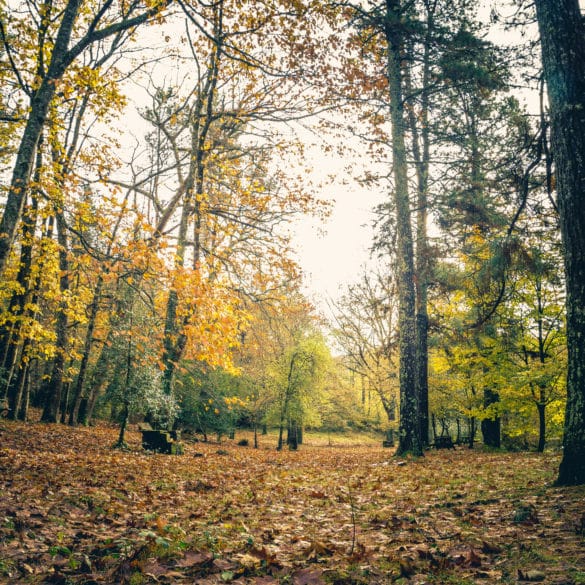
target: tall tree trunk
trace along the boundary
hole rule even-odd
[[[28,118],[23,133],[17,154],[10,187],[3,214],[0,223],[0,276],[4,272],[16,234],[17,228],[21,218],[24,204],[28,191],[36,151],[47,117],[50,103],[55,93],[56,85],[56,80],[60,78],[74,57],[68,54],[68,47],[79,8],[83,0],[69,0],[62,14],[61,25],[56,37],[51,59],[48,69],[39,86],[32,95]]]
[[[284,421],[281,417],[281,419],[279,423],[279,432],[277,445],[277,449],[278,451],[282,450],[283,445],[284,443],[284,439],[283,435],[284,431]]]
[[[118,448],[123,449],[127,447],[127,444],[125,440],[125,435],[129,418],[129,406],[127,401],[124,401],[123,406],[122,414],[118,438],[113,448]]]
[[[49,104],[54,94],[55,83],[46,83],[36,91],[31,102],[30,114],[21,141],[17,156],[10,188],[2,217],[0,221],[0,276],[4,272],[15,237],[18,225],[20,221],[28,190],[29,181],[32,170],[35,153],[41,135]]]
[[[79,411],[84,395],[84,385],[91,352],[93,345],[93,337],[98,314],[99,314],[99,306],[101,299],[101,293],[103,285],[103,274],[100,273],[97,280],[87,325],[85,341],[79,369],[75,386],[73,393],[73,405],[70,414],[68,423],[75,426],[79,421]]]
[[[29,377],[30,367],[30,363],[22,361],[20,364],[11,381],[10,389],[9,412],[11,420],[20,420],[25,421],[27,416],[28,411],[30,391],[29,385],[30,375]],[[26,346],[30,343],[27,338],[24,343],[24,347],[23,351],[26,351]]]
[[[28,370],[28,364],[25,360],[21,359],[19,364],[15,367],[10,379],[7,391],[9,414],[9,418],[13,420],[18,420],[22,411],[23,399],[23,393],[25,389],[26,378],[26,374]],[[21,356],[26,355],[30,342],[30,338],[26,338],[23,343],[20,352]]]
[[[545,391],[541,390],[541,401],[537,405],[538,414],[539,420],[539,438],[538,442],[537,451],[541,453],[544,452],[546,441],[546,406],[544,392]]]
[[[58,212],[56,216],[59,247],[60,292],[63,299],[57,312],[56,325],[56,350],[51,377],[46,387],[46,395],[45,404],[41,419],[44,422],[58,422],[64,382],[66,361],[68,350],[68,312],[67,301],[69,289],[69,280],[68,241],[66,227],[62,212]]]
[[[9,315],[14,316],[14,320],[5,322],[0,331],[0,350],[2,358],[1,365],[3,372],[3,384],[4,386],[2,394],[5,395],[9,402],[14,399],[14,395],[12,381],[18,363],[19,355],[22,355],[22,341],[20,338],[22,320],[26,299],[29,295],[30,291],[23,287],[24,294],[13,294],[7,311]],[[13,405],[9,405],[10,413],[15,416],[16,414],[13,409]],[[21,252],[21,272],[24,265],[23,260],[23,255]],[[19,277],[17,280],[21,286],[28,286],[28,283],[23,285]]]
[[[176,288],[171,288],[167,302],[165,321],[163,361],[164,366],[163,379],[163,388],[165,393],[169,395],[173,394],[173,386],[176,369],[185,349],[187,340],[184,331],[184,327],[188,322],[190,315],[178,320],[177,313],[179,302],[178,294]],[[188,224],[191,212],[193,197],[192,193],[184,200],[177,240],[177,249],[175,257],[175,269],[180,269],[184,266]]]
[[[126,448],[127,446],[125,439],[125,434],[130,414],[130,406],[128,401],[126,398],[123,402],[122,416],[120,426],[119,436],[117,441],[114,446],[116,448]],[[126,365],[126,373],[124,386],[127,390],[129,388],[132,380],[133,366],[133,345],[132,338],[128,337],[128,343]],[[133,307],[130,308],[130,320],[131,326],[133,321]]]
[[[536,403],[539,420],[539,438],[537,450],[542,453],[544,451],[546,440],[546,417],[547,395],[546,387],[541,382],[538,388],[538,392],[532,390]],[[544,324],[544,310],[542,284],[539,278],[536,283],[536,287],[538,318],[537,322],[538,330],[538,339],[539,361],[543,367],[547,358],[545,345]]]
[[[67,330],[65,322],[66,317],[58,316],[57,333],[57,352],[53,362],[52,372],[50,378],[45,387],[45,401],[41,420],[44,422],[56,423],[59,419],[60,406],[62,398],[64,374],[66,359]]]
[[[28,344],[29,339],[25,339],[20,347],[16,342],[10,342],[8,357],[12,366],[6,372],[6,378],[5,395],[7,400],[8,410],[8,418],[17,421],[21,397],[19,391],[20,384],[18,379],[20,370],[26,365],[22,360],[18,365],[19,356],[23,355]]]
[[[105,390],[107,383],[106,372],[104,371],[99,378],[99,384],[96,378],[92,378],[92,383],[87,400],[87,405],[79,421],[85,426],[89,426],[91,424],[95,407],[99,397]]]
[[[70,413],[69,404],[70,406],[71,383],[68,381],[63,383],[63,392],[61,406],[61,416],[60,420],[61,424],[67,424]]]
[[[481,421],[481,428],[484,445],[495,448],[500,448],[501,444],[501,421],[500,416],[496,415],[492,418],[485,419]],[[500,397],[498,393],[488,388],[484,389],[483,403],[484,407],[488,408],[492,405],[496,404],[500,401]]]
[[[470,417],[469,422],[469,440],[468,445],[469,449],[473,449],[475,440],[476,428],[476,421],[475,417]]]
[[[567,398],[562,459],[557,480],[558,485],[574,485],[585,484],[585,343],[585,239],[585,131],[585,30],[578,0],[535,0],[536,10],[540,33],[545,78],[547,82],[551,114],[552,145],[556,168],[558,202],[566,279],[567,339],[568,353]]]
[[[30,378],[31,364],[27,362],[25,369],[23,380],[20,403],[20,406],[18,414],[18,419],[22,421],[26,421],[28,416],[28,412],[30,403],[30,396],[31,392],[30,383]]]
[[[429,404],[428,371],[428,310],[429,260],[427,227],[428,215],[428,190],[430,158],[429,109],[430,61],[430,50],[434,18],[435,3],[431,6],[427,1],[427,27],[423,58],[423,67],[420,108],[416,107],[411,77],[408,71],[405,77],[408,105],[408,120],[412,138],[413,157],[416,165],[417,185],[416,242],[415,270],[416,274],[416,331],[417,335],[416,360],[416,380],[420,428],[420,440],[423,447],[429,445]],[[419,115],[414,115],[418,108],[420,111]]]
[[[400,399],[400,414],[399,443],[396,454],[401,455],[408,453],[422,456],[417,388],[417,357],[416,298],[414,280],[414,257],[408,182],[408,164],[405,140],[406,126],[404,118],[403,97],[403,82],[401,58],[403,48],[402,11],[400,0],[386,0],[386,15],[385,36],[388,47],[387,73],[390,97],[390,111],[392,130],[392,147],[394,178],[394,201],[396,212],[399,307]]]

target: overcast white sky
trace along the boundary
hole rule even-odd
[[[328,298],[338,298],[341,287],[358,279],[363,265],[367,263],[373,234],[372,223],[374,218],[373,209],[388,194],[368,190],[360,187],[357,183],[342,184],[341,180],[336,184],[326,185],[322,187],[318,194],[320,198],[330,201],[333,205],[331,215],[324,223],[314,219],[298,220],[293,242],[298,254],[298,260],[305,273],[305,285],[307,293],[318,306],[323,309]],[[351,181],[350,176],[345,176],[341,164],[337,164],[328,157],[324,156],[314,161],[315,167],[322,170],[339,173],[339,177]]]

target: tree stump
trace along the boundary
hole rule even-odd
[[[453,442],[451,436],[447,435],[442,435],[444,436],[435,437],[434,447],[437,449],[456,449]]]
[[[142,446],[145,450],[168,454],[179,455],[185,454],[183,445],[180,441],[180,431],[172,431],[154,430],[151,428],[147,428],[145,426],[139,429],[142,435]]]
[[[394,434],[392,429],[388,429],[385,434],[385,438],[382,443],[384,448],[389,448],[394,446],[395,445],[394,438]]]

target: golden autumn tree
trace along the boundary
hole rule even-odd
[[[1,31],[4,48],[4,61],[19,92],[18,101],[27,104],[25,118],[13,167],[12,175],[0,224],[0,273],[4,273],[15,238],[29,190],[37,148],[48,118],[51,104],[55,98],[62,99],[66,95],[62,91],[63,77],[85,52],[91,50],[110,52],[112,48],[119,48],[139,25],[160,17],[168,2],[159,2],[140,4],[119,4],[110,0],[104,2],[84,3],[79,0],[70,0],[57,4],[46,2],[42,3],[22,2],[19,9],[4,14]]]
[[[114,179],[113,133],[104,134],[107,146],[91,132],[125,107],[120,83],[125,73],[108,63],[118,61],[137,26],[155,16],[159,24],[165,4],[125,7],[107,3],[100,5],[64,4],[57,18],[52,18],[56,6],[22,3],[22,9],[4,17],[2,24],[6,81],[6,121],[24,129],[11,183],[25,186],[9,190],[2,224],[5,229],[5,273],[2,360],[13,389],[14,416],[30,390],[28,362],[42,351],[52,370],[43,387],[46,421],[68,416],[73,425],[94,404],[109,375],[103,365],[116,320],[118,283],[122,280],[139,294],[151,295],[157,308],[166,312],[164,331],[152,331],[159,345],[167,389],[181,358],[204,360],[211,365],[229,365],[229,352],[245,322],[240,296],[276,287],[289,267],[287,236],[278,226],[313,205],[307,193],[273,168],[269,147],[245,137],[260,133],[269,141],[272,130],[259,128],[263,122],[289,118],[301,102],[291,98],[289,78],[279,77],[289,58],[280,54],[278,64],[256,40],[269,38],[255,26],[264,22],[267,32],[290,21],[292,14],[266,4],[261,15],[225,1],[209,7],[196,4],[183,6],[190,30],[188,55],[193,72],[203,60],[210,66],[194,74],[194,87],[176,100],[166,118],[154,109],[144,115],[166,142],[152,145],[159,162],[167,146],[173,182],[159,170],[151,173],[148,190],[136,175],[124,183]],[[21,263],[6,263],[17,234]],[[32,182],[28,168],[32,151],[36,157],[36,174]],[[20,223],[20,208],[29,198],[30,206]],[[38,27],[27,15],[41,15]],[[276,140],[276,148],[284,153],[284,140]],[[32,107],[29,120],[25,113],[27,99]],[[172,94],[159,107],[168,109]],[[45,304],[35,310],[37,297]],[[157,100],[168,90],[156,91]],[[55,319],[44,318],[52,310]]]
[[[187,11],[185,38],[189,48],[177,70],[186,72],[182,86],[159,86],[151,82],[149,92],[152,105],[141,112],[151,129],[147,137],[150,152],[139,176],[133,179],[134,187],[143,199],[157,237],[169,240],[168,259],[172,266],[165,303],[165,326],[161,364],[166,392],[171,393],[175,376],[182,359],[196,359],[211,365],[222,365],[221,354],[227,360],[230,345],[237,344],[237,332],[242,329],[241,296],[263,296],[270,288],[278,288],[292,267],[285,225],[296,215],[319,207],[299,181],[276,167],[275,158],[288,159],[290,147],[274,128],[277,122],[304,114],[302,94],[291,93],[291,78],[277,75],[279,67],[286,65],[271,56],[272,47],[263,46],[269,32],[281,16],[277,7],[261,4],[248,13],[241,6],[225,0],[198,12]]]
[[[51,101],[44,124],[43,138],[36,148],[35,172],[23,221],[18,272],[10,264],[5,275],[5,291],[8,295],[14,285],[16,290],[7,301],[7,309],[3,314],[3,325],[1,337],[2,358],[12,416],[25,417],[31,385],[36,385],[36,379],[30,380],[29,364],[40,356],[50,362],[52,370],[41,390],[44,395],[44,420],[57,421],[63,389],[69,390],[72,369],[78,356],[75,337],[86,319],[84,310],[91,296],[91,285],[83,279],[71,277],[83,264],[75,250],[92,251],[92,242],[85,240],[75,218],[87,211],[86,192],[90,174],[95,176],[111,166],[111,158],[106,147],[90,131],[95,122],[105,124],[124,102],[117,85],[118,70],[106,66],[115,49],[101,46],[94,54],[83,54],[60,78],[61,92]],[[62,421],[65,414],[64,408],[61,413]],[[39,52],[43,45],[39,39]],[[40,343],[45,335],[45,345]]]

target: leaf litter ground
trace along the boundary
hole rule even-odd
[[[221,444],[187,443],[185,456],[150,454],[142,451],[138,433],[129,432],[129,451],[111,450],[117,431],[108,427],[82,428],[1,421],[0,426],[0,583],[98,584],[113,583],[137,585],[153,583],[295,585],[391,583],[416,584],[480,584],[536,582],[556,585],[585,583],[585,487],[552,487],[559,460],[557,454],[489,453],[459,448],[455,451],[428,451],[424,458],[403,461],[392,457],[391,451],[374,446],[304,446],[296,452],[240,447],[229,441]]]

